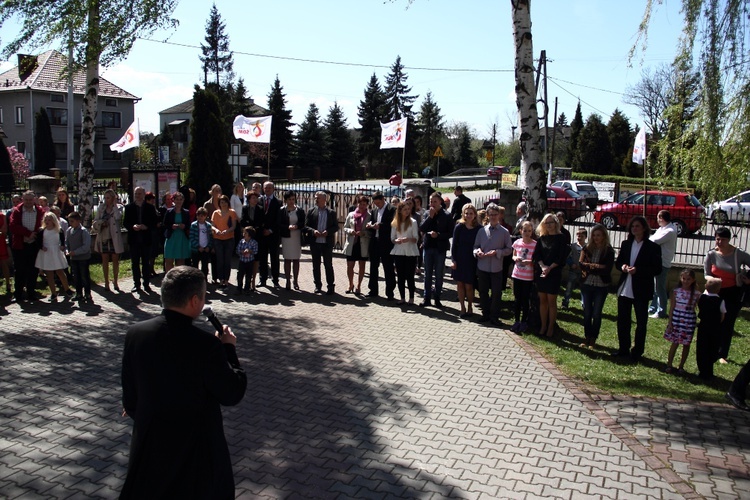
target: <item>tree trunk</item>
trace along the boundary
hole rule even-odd
[[[97,112],[97,104],[99,89],[99,58],[101,53],[99,17],[100,0],[90,0],[88,8],[88,36],[86,52],[86,91],[83,102],[83,112],[78,179],[79,189],[79,211],[86,227],[90,227],[92,218],[94,168],[95,152],[95,127]]]
[[[519,140],[521,153],[521,187],[525,187],[527,191],[526,201],[531,219],[539,220],[546,209],[546,178],[541,159],[539,140],[540,135],[536,99],[530,9],[531,0],[511,0],[512,10],[513,30],[515,45],[515,80],[516,102],[518,111],[520,130]]]

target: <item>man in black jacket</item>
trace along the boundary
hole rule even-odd
[[[145,202],[145,189],[137,186],[133,191],[133,201],[125,207],[123,226],[125,227],[128,233],[128,242],[131,259],[133,278],[134,282],[133,293],[141,291],[141,279],[143,283],[143,290],[151,294],[149,281],[151,276],[150,261],[152,240],[151,235],[152,229],[156,228],[158,221],[157,209],[151,204]]]
[[[471,203],[471,199],[464,195],[462,187],[458,184],[454,189],[454,195],[455,197],[451,206],[451,216],[455,223],[462,217],[462,210],[465,204]]]
[[[429,212],[420,225],[420,233],[424,234],[424,243],[423,247],[424,259],[424,300],[418,306],[423,307],[431,305],[433,282],[434,276],[434,303],[436,307],[442,308],[441,297],[446,256],[449,248],[454,226],[453,218],[442,208],[442,196],[437,192],[430,195],[430,205]]]
[[[334,295],[335,279],[332,261],[333,250],[335,235],[339,227],[336,212],[331,209],[327,208],[327,194],[321,190],[315,193],[316,206],[309,211],[306,218],[306,233],[311,234],[310,243],[315,289],[315,293],[322,293],[321,260],[322,259],[326,275],[327,295]]]
[[[650,234],[650,229],[645,218],[641,216],[635,216],[628,225],[629,238],[623,243],[615,264],[616,268],[622,272],[618,287],[618,302],[617,325],[619,348],[613,356],[630,356],[633,361],[639,361],[645,350],[649,303],[653,296],[654,288],[654,278],[661,273],[661,247],[648,239]],[[636,322],[634,344],[631,351],[631,329],[632,325],[631,310],[635,312]]]
[[[382,192],[376,191],[372,198],[375,208],[371,211],[365,227],[371,234],[369,249],[370,268],[369,289],[368,297],[373,298],[379,296],[379,267],[382,262],[386,288],[386,295],[389,301],[395,300],[394,296],[396,281],[393,257],[390,252],[394,248],[391,239],[391,224],[395,215],[395,207],[387,204]]]
[[[164,309],[160,316],[131,326],[127,331],[122,361],[123,410],[134,421],[127,475],[120,498],[211,498],[234,499],[234,480],[228,447],[225,439],[220,405],[237,405],[244,396],[247,383],[246,376],[239,363],[235,348],[236,338],[227,325],[223,327],[222,336],[193,327],[193,320],[199,316],[204,306],[206,287],[204,275],[199,269],[187,266],[177,266],[166,274],[162,283],[161,296]]]
[[[275,287],[279,287],[279,282],[280,264],[279,260],[280,250],[280,238],[277,225],[279,212],[281,208],[281,202],[274,195],[275,187],[273,182],[268,181],[263,184],[264,195],[261,198],[259,204],[263,212],[262,221],[262,231],[258,234],[259,244],[259,250],[258,254],[260,281],[261,286],[265,286],[270,274],[270,276]],[[269,271],[269,257],[271,262]]]

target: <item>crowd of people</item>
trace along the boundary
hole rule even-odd
[[[726,363],[744,286],[750,282],[741,270],[750,266],[750,255],[730,244],[731,233],[725,228],[716,229],[715,246],[705,257],[705,293],[698,292],[693,271],[682,271],[679,285],[668,295],[665,284],[676,246],[676,231],[666,210],[658,214],[659,227],[653,235],[645,217],[634,216],[627,227],[628,236],[617,253],[612,247],[606,227],[596,224],[589,231],[580,227],[573,242],[562,213],[544,215],[536,226],[528,217],[523,201],[517,207],[518,222],[513,228],[505,222],[505,209],[492,202],[479,211],[457,186],[453,203],[433,191],[424,207],[422,198],[407,190],[405,198],[387,201],[382,192],[357,198],[343,224],[347,276],[345,293],[370,298],[382,296],[400,306],[442,307],[446,261],[457,290],[460,319],[471,319],[475,314],[475,297],[478,293],[479,322],[501,326],[502,293],[511,278],[514,300],[510,330],[519,334],[530,331],[552,338],[557,332],[558,296],[563,289],[562,308],[569,308],[573,289],[579,285],[584,337],[580,347],[595,348],[601,328],[603,307],[608,293],[616,293],[618,348],[613,354],[636,362],[644,355],[648,317],[668,319],[664,338],[671,343],[667,371],[683,372],[696,327],[699,376],[710,380],[714,362]],[[34,301],[40,298],[35,289],[38,275],[45,274],[52,302],[62,297],[91,302],[89,263],[92,250],[101,256],[105,292],[119,292],[119,259],[127,242],[132,265],[133,293],[150,293],[156,255],[163,252],[165,272],[184,263],[198,268],[219,289],[235,288],[233,293],[251,295],[264,286],[280,287],[283,276],[286,290],[300,290],[300,263],[303,246],[310,246],[314,293],[335,295],[333,252],[339,221],[324,191],[315,192],[315,206],[307,211],[299,207],[294,190],[276,195],[273,181],[247,188],[238,182],[230,199],[214,184],[204,205],[198,206],[194,189],[183,188],[157,202],[156,195],[136,186],[131,201],[122,207],[114,190],[106,190],[92,220],[93,237],[82,224],[81,217],[62,188],[51,206],[27,191],[7,214],[0,214],[0,259],[7,292],[11,294],[8,243],[15,270],[14,301]],[[423,273],[421,300],[415,304],[417,274]],[[673,364],[678,346],[684,346],[677,368]],[[716,334],[701,328],[703,324],[713,324]],[[234,265],[237,284],[229,285]],[[368,264],[367,293],[362,291]],[[613,267],[620,278],[613,284]]]

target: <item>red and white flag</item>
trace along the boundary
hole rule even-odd
[[[386,123],[381,123],[381,142],[380,149],[405,148],[405,143],[407,124],[407,118],[403,118],[401,119]]]
[[[126,131],[124,135],[117,143],[110,145],[110,150],[121,153],[129,149],[139,146],[139,129],[138,122],[136,119]]]
[[[254,117],[246,117],[242,115],[237,115],[233,122],[233,131],[235,139],[241,139],[247,142],[270,143],[271,135],[271,130],[272,116]]]
[[[644,126],[639,131],[635,139],[632,158],[632,162],[642,165],[646,157],[646,131]]]

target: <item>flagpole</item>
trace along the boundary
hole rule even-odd
[[[643,216],[646,217],[646,207],[648,199],[647,180],[647,158],[644,156],[643,164],[644,168],[644,180],[643,178],[644,186],[643,211]]]
[[[405,145],[404,148],[402,150],[402,156],[401,171],[401,175],[403,181],[404,175],[404,171],[405,153]]]
[[[267,158],[267,166],[268,178],[267,180],[271,181],[270,170],[270,139],[268,143]]]

